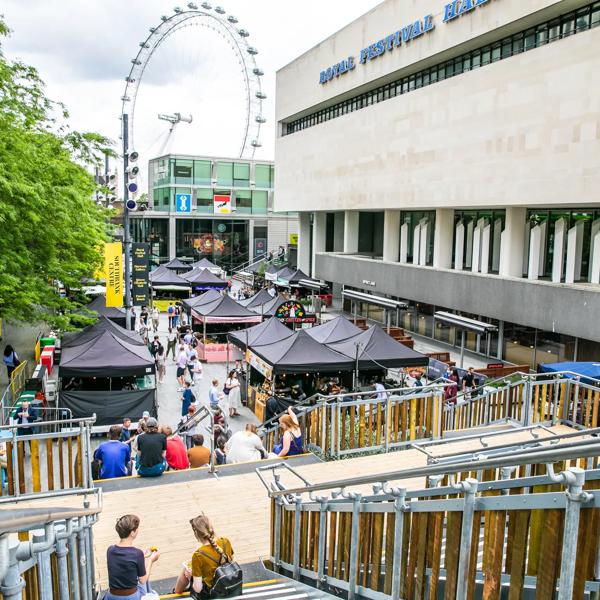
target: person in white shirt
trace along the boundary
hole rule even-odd
[[[155,305],[152,309],[151,314],[152,326],[154,334],[158,331],[159,323],[160,312],[156,306]]]
[[[255,424],[247,424],[245,430],[234,433],[227,443],[226,448],[227,459],[228,463],[235,463],[256,461],[268,455],[260,439],[257,434],[257,429]]]
[[[386,392],[386,388],[385,387],[380,381],[376,381],[374,385],[375,391],[377,392],[376,399],[379,400],[386,400],[388,396]]]
[[[167,338],[168,343],[167,344],[166,356],[168,357],[170,351],[174,362],[176,359],[176,353],[178,336],[176,330],[170,327],[169,332]]]
[[[178,391],[183,391],[185,380],[185,373],[188,361],[188,355],[184,345],[182,343],[179,348],[179,352],[176,359],[177,369],[176,374],[179,387]]]

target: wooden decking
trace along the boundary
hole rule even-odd
[[[152,579],[159,580],[175,577],[182,568],[182,562],[189,560],[196,544],[188,521],[203,511],[213,521],[217,535],[230,537],[238,561],[243,565],[269,556],[269,530],[270,506],[266,491],[255,472],[215,478],[204,469],[199,469],[197,478],[190,481],[177,482],[175,477],[163,477],[150,487],[134,487],[120,491],[105,492],[103,496],[103,511],[94,530],[95,564],[100,581],[106,586],[106,548],[117,540],[114,526],[118,516],[129,513],[137,514],[142,521],[136,545],[142,548],[157,546],[162,554],[153,568]],[[345,478],[427,465],[426,454],[414,449],[404,451],[369,456],[334,462],[305,465],[297,469],[312,484]],[[482,449],[479,439],[444,444],[438,448],[430,446],[427,450],[441,454]],[[533,439],[528,431],[509,431],[505,434],[489,438],[490,446]],[[423,480],[402,481],[402,487],[413,488],[423,485]],[[289,474],[282,479],[286,485],[298,485],[299,481]],[[551,429],[557,433],[568,433],[571,429],[557,425]],[[56,505],[73,505],[73,500],[64,499],[52,503]],[[551,436],[548,432],[539,430],[540,438]]]

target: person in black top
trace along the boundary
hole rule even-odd
[[[136,458],[136,467],[138,474],[143,477],[154,477],[162,475],[167,465],[165,458],[166,456],[166,436],[158,431],[158,423],[155,418],[149,417],[146,423],[148,430],[143,436],[139,436],[138,441],[138,455]]]
[[[462,382],[462,390],[464,395],[469,397],[476,386],[475,377],[473,367],[469,367],[468,372],[464,376]]]
[[[107,565],[109,584],[109,590],[103,600],[137,600],[152,591],[149,580],[152,567],[161,554],[155,549],[150,549],[145,553],[133,545],[137,536],[140,520],[136,515],[129,514],[118,518],[115,528],[120,538],[118,543],[109,547],[107,551]]]

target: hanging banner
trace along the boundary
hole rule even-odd
[[[132,302],[133,306],[147,306],[150,302],[149,284],[150,250],[150,245],[145,243],[132,243]]]
[[[231,195],[214,195],[214,214],[231,214]]]
[[[255,354],[251,350],[247,350],[246,355],[246,362],[260,373],[267,379],[272,379],[273,373],[271,365]]]
[[[105,264],[106,286],[106,307],[123,307],[123,267],[122,242],[113,242],[105,244]]]

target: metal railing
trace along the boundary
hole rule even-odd
[[[91,506],[90,497],[85,500],[83,508],[57,508],[0,510],[0,591],[4,600],[41,599],[53,598],[61,600],[91,600],[96,597],[95,592],[96,587],[93,548],[92,529],[102,509],[100,489],[94,492],[95,505]]]
[[[299,404],[296,408],[306,447],[329,459],[333,459],[370,452],[386,452],[404,447],[419,441],[435,441],[449,435],[496,425],[511,425],[521,427],[538,424],[554,425],[561,423],[577,428],[594,428],[600,426],[600,381],[583,382],[579,377],[569,373],[533,375],[518,373],[490,382],[476,390],[451,396],[447,392],[453,384],[444,380],[420,388],[400,388],[378,393],[374,391],[325,396],[317,395]],[[265,446],[269,452],[278,441],[278,423],[271,419],[262,428]]]
[[[266,482],[264,469],[257,469],[272,501],[271,556],[276,570],[312,581],[317,588],[342,590],[350,600],[360,597],[375,600],[409,598],[439,598],[462,600],[478,597],[519,599],[540,598],[600,598],[600,471],[597,467],[600,441],[594,437],[551,448],[532,448],[515,455],[467,460],[453,464],[439,464],[393,472],[285,488],[275,466],[268,467],[274,481]],[[412,491],[406,488],[407,480],[422,479]],[[371,484],[372,492],[364,491]]]
[[[4,472],[4,484],[0,488],[0,504],[35,498],[46,498],[85,492],[93,489],[91,470],[92,451],[91,446],[91,429],[96,417],[81,419],[74,419],[38,422],[25,425],[0,425],[0,441],[6,445],[4,456],[0,456],[2,468]],[[54,431],[37,433],[38,428],[47,428]]]

